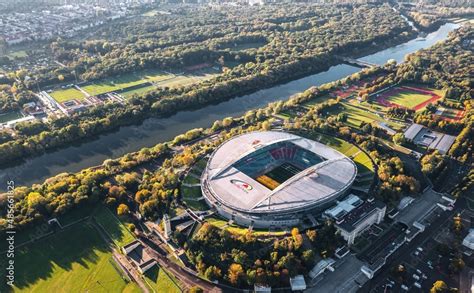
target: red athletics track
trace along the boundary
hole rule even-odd
[[[413,87],[403,86],[398,88],[392,89],[380,94],[376,101],[383,106],[388,107],[406,108],[402,106],[389,101],[388,97],[392,96],[402,91],[407,90],[417,92],[422,94],[431,95],[431,98],[411,108],[411,109],[416,111],[421,109],[425,107],[429,104],[434,102],[441,98],[441,97],[431,91],[424,89],[417,88]]]

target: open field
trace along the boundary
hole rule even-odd
[[[82,100],[86,97],[85,96],[82,92],[75,88],[70,88],[66,89],[62,89],[56,90],[50,93],[49,95],[54,98],[57,102],[61,103],[67,101],[75,99],[78,100]]]
[[[99,95],[110,92],[118,91],[127,99],[135,94],[139,95],[152,90],[158,87],[178,87],[192,84],[204,80],[209,79],[220,73],[212,68],[204,68],[188,73],[171,73],[158,70],[145,70],[135,73],[126,74],[121,76],[113,77],[87,84],[81,87],[84,91],[93,96]]]
[[[436,102],[439,99],[441,99],[441,92],[429,89],[418,87],[404,86],[396,87],[386,91],[376,96],[376,102],[381,105],[387,107],[399,107],[411,109],[417,111],[425,108],[428,104]]]
[[[113,240],[117,246],[123,246],[133,241],[135,237],[133,235],[113,213],[102,205],[93,215],[98,224],[102,226]]]
[[[152,85],[148,85],[150,86],[145,86],[134,89],[122,91],[120,94],[121,95],[125,98],[127,99],[133,96],[134,95],[141,95],[145,93],[153,90],[157,88],[156,87]]]
[[[333,97],[329,94],[324,94],[326,95],[321,95],[315,98],[303,103],[302,105],[307,108],[309,108],[314,105],[320,103],[327,101],[325,100],[333,99]]]
[[[162,268],[158,267],[154,267],[147,272],[144,276],[145,278],[145,282],[150,288],[156,292],[177,293],[181,292],[180,288],[177,285],[177,281],[173,278],[168,275]]]
[[[371,111],[370,110],[358,105],[354,105],[344,102],[340,102],[339,106],[335,107],[328,112],[331,114],[336,114],[344,112],[348,115],[347,120],[345,123],[349,126],[356,128],[359,128],[362,122],[369,123],[377,122],[384,123],[391,128],[395,130],[400,130],[405,126],[401,123],[395,122],[391,120],[387,120]]]
[[[135,283],[130,283],[124,280],[118,270],[112,262],[110,249],[96,229],[89,224],[84,222],[58,232],[53,235],[18,249],[15,258],[16,271],[14,292],[141,292]],[[8,290],[3,287],[2,292]]]
[[[171,73],[167,73],[159,70],[154,70],[150,69],[148,70],[143,70],[139,72],[126,74],[119,76],[112,77],[105,79],[101,81],[94,82],[84,86],[81,86],[82,89],[91,95],[98,95],[103,94],[109,92],[122,90],[128,88],[147,83],[159,82],[165,80],[175,77],[175,75]]]

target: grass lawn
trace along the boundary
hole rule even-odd
[[[62,89],[56,90],[49,94],[52,97],[58,102],[60,103],[74,99],[81,100],[85,99],[85,95],[80,91],[75,88],[69,88],[67,89]]]
[[[158,82],[170,79],[172,79],[175,75],[171,73],[166,73],[160,70],[156,70],[148,69],[135,73],[131,73],[105,79],[80,87],[85,91],[91,95],[98,95],[127,88],[149,82]]]
[[[374,171],[374,167],[371,160],[368,155],[367,156],[364,152],[360,152],[360,153],[356,155],[353,159],[353,160],[356,164],[358,168],[358,172],[361,173],[363,173],[369,171],[373,172]]]
[[[144,276],[146,282],[151,289],[155,292],[159,293],[163,292],[170,293],[176,293],[181,292],[180,288],[178,287],[177,282],[174,278],[167,274],[162,268],[158,267],[154,267],[147,272]]]
[[[152,85],[149,86],[141,87],[137,89],[134,89],[126,91],[120,93],[123,97],[127,99],[133,96],[134,95],[140,95],[148,92],[154,89],[156,89],[156,87]]]
[[[413,91],[406,90],[397,93],[394,95],[387,98],[388,101],[396,104],[410,109],[432,98],[432,96],[430,95],[420,93]]]
[[[386,120],[367,109],[363,107],[359,106],[352,105],[348,103],[342,102],[338,107],[334,107],[330,112],[332,114],[336,114],[342,112],[347,113],[348,117],[345,123],[349,126],[356,128],[359,128],[362,122],[371,123],[375,121],[382,122],[386,124],[391,128],[397,131],[402,129],[404,125],[401,123],[397,123],[392,121]]]
[[[217,75],[218,74],[213,74],[209,73],[211,74],[197,75],[180,75],[170,79],[158,82],[157,83],[158,86],[163,87],[168,87],[172,88],[184,86],[192,84],[197,83],[204,80],[209,79]]]
[[[134,236],[125,226],[109,209],[102,205],[93,215],[99,225],[100,225],[104,228],[117,246],[123,246],[133,241],[135,238]]]
[[[207,164],[208,159],[209,158],[205,157],[200,159],[195,163],[195,165],[196,166],[192,167],[200,170],[199,172],[202,172],[205,168]]]
[[[210,218],[206,218],[206,222],[217,227],[223,229],[225,226],[225,229],[234,234],[243,235],[247,234],[249,230],[247,228],[239,226],[234,224],[230,225],[228,225],[228,221],[219,218],[209,217]],[[257,236],[267,236],[270,234],[274,236],[281,236],[286,234],[285,231],[276,231],[270,232],[267,230],[263,230],[255,229],[251,232]]]
[[[155,85],[150,85],[128,91],[123,92],[123,95],[127,98],[135,94],[141,94],[153,89],[155,86],[166,87],[178,87],[195,83],[216,76],[219,72],[211,68],[207,68],[191,73],[193,74],[178,75],[158,70],[149,69],[134,73],[131,73],[109,78],[82,86],[81,87],[82,89],[91,95],[98,95],[106,93],[125,89],[146,83],[152,83]]]
[[[302,106],[309,108],[314,105],[320,103],[324,102],[330,99],[334,99],[328,94],[324,94],[326,95],[319,95],[315,98],[303,103]]]
[[[181,189],[181,191],[183,199],[196,199],[202,196],[201,190],[200,187],[190,187],[182,186]]]
[[[183,181],[183,183],[192,184],[199,184],[200,182],[201,181],[197,178],[188,174]]]
[[[337,150],[347,156],[351,157],[356,154],[358,155],[351,159],[355,162],[358,168],[358,172],[362,173],[370,171],[373,172],[375,167],[372,164],[370,157],[363,152],[359,150],[356,146],[341,139],[333,137],[318,133],[314,133],[310,135],[309,134],[309,138],[316,140]]]
[[[16,272],[14,292],[141,292],[136,284],[125,281],[111,262],[111,250],[101,237],[97,230],[87,223],[80,223],[70,228],[58,232],[54,235],[17,249],[15,259]],[[8,289],[0,287],[2,293]],[[5,286],[3,281],[1,286]]]

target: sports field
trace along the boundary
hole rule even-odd
[[[159,70],[144,70],[137,73],[126,74],[119,77],[110,78],[88,84],[80,87],[85,91],[93,96],[116,91],[120,91],[123,96],[127,98],[136,94],[138,95],[154,89],[157,87],[178,87],[192,84],[204,80],[209,79],[220,73],[212,68],[204,68],[190,73],[172,73]]]
[[[335,107],[328,112],[335,115],[339,113],[347,113],[347,121],[344,123],[350,126],[355,128],[359,128],[362,122],[368,123],[372,123],[375,121],[379,122],[384,123],[388,126],[396,131],[401,129],[405,126],[401,123],[398,123],[391,120],[387,120],[380,116],[376,114],[369,109],[359,105],[355,105],[345,102],[341,102],[338,107]]]
[[[62,89],[56,90],[49,94],[52,97],[58,102],[60,103],[75,99],[80,101],[84,99],[86,97],[85,96],[82,92],[75,88],[70,88],[66,89]]]
[[[88,207],[76,209],[59,219],[60,223],[64,226],[72,223],[72,225],[51,235],[16,249],[15,263],[17,268],[15,282],[14,292],[141,292],[139,288],[135,283],[126,281],[122,276],[122,272],[112,260],[112,254],[110,246],[99,233],[98,229],[93,226],[91,221],[83,221],[78,223],[76,221],[92,214],[96,222],[104,228],[115,244],[120,245],[131,241],[135,238],[118,219],[104,205],[94,209]],[[25,232],[18,233],[17,238],[18,244],[30,240],[30,236],[37,229],[30,229]],[[5,292],[4,283],[0,287],[0,292]]]
[[[18,249],[15,258],[16,271],[14,292],[141,292],[136,284],[124,280],[118,270],[111,261],[111,250],[94,227],[87,223],[82,222],[64,230],[57,232],[53,235]],[[5,292],[7,288],[3,288],[0,292]]]
[[[465,111],[463,110],[451,108],[441,107],[439,107],[436,112],[435,114],[441,117],[442,119],[450,121],[458,121],[462,119],[464,115]]]
[[[98,95],[110,92],[121,90],[132,87],[142,84],[163,81],[175,77],[175,75],[171,73],[167,73],[159,70],[154,70],[151,69],[147,70],[143,70],[139,72],[135,73],[126,74],[119,76],[109,78],[80,87],[89,94],[92,95]]]
[[[441,93],[438,91],[436,91],[419,87],[405,86],[396,87],[382,93],[376,98],[377,103],[383,106],[388,107],[399,107],[411,109],[417,111],[425,108],[428,104],[436,102],[439,99],[441,99]]]

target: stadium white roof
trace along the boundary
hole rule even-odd
[[[357,173],[357,168],[354,162],[339,152],[321,143],[295,135],[289,133],[273,131],[253,132],[235,137],[222,144],[211,156],[206,171],[207,185],[219,201],[226,206],[245,212],[267,213],[300,209],[310,205],[315,206],[339,196],[342,190],[347,189],[353,182]],[[233,166],[238,160],[262,147],[277,143],[277,142],[287,141],[316,154],[325,160],[302,171],[281,184],[273,190],[269,189]],[[236,182],[250,187],[244,188]]]

